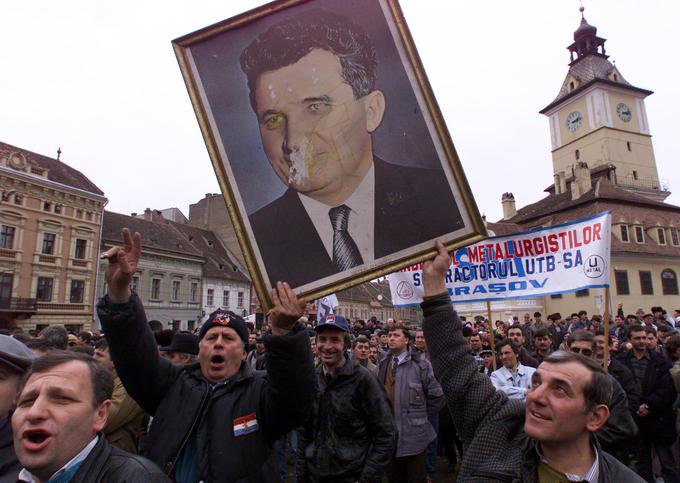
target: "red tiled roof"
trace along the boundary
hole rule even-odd
[[[0,143],[0,155],[4,154],[7,155],[17,152],[24,155],[28,164],[34,166],[47,170],[48,174],[47,178],[52,181],[75,188],[100,195],[105,195],[102,191],[81,172],[58,160],[21,148],[1,142]]]

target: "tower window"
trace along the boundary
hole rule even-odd
[[[577,149],[575,151],[575,159],[578,160],[580,159],[580,151],[581,150]]]
[[[633,178],[634,180],[638,180],[638,174],[636,170],[633,170],[632,175],[633,173]]]
[[[632,152],[632,149],[630,141],[627,141],[627,148],[629,152]]]
[[[569,91],[574,90],[575,85],[573,81],[572,80],[569,84]]]

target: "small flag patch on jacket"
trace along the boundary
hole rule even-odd
[[[249,434],[258,430],[258,423],[256,417],[256,413],[254,412],[247,415],[233,420],[233,426],[234,436],[241,436]]]

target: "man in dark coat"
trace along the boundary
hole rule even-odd
[[[315,327],[317,334],[317,349],[321,362],[317,368],[318,393],[313,411],[298,436],[300,451],[298,462],[297,480],[302,483],[321,481],[332,481],[336,483],[371,482],[378,483],[393,454],[395,445],[395,428],[385,392],[374,375],[370,371],[347,356],[345,336],[349,330],[347,321],[343,316],[330,314]]]
[[[677,473],[675,457],[670,447],[676,439],[674,404],[677,395],[670,373],[672,364],[658,352],[648,350],[646,332],[643,326],[637,325],[629,328],[629,338],[633,346],[632,350],[622,355],[620,361],[631,370],[641,390],[640,405],[636,413],[636,421],[640,430],[638,462],[637,470],[639,474],[649,481],[653,481],[652,464],[652,447],[658,456],[664,480],[669,483],[676,483],[680,481]]]
[[[271,295],[275,305],[268,319],[273,332],[264,338],[267,354],[267,374],[253,370],[244,362],[248,331],[244,320],[235,314],[219,310],[213,313],[200,329],[198,363],[183,367],[174,365],[159,356],[139,298],[130,291],[131,276],[135,273],[141,252],[141,236],[136,232],[133,240],[128,229],[123,229],[124,247],[113,247],[102,256],[110,261],[106,271],[108,294],[98,303],[98,313],[106,334],[116,369],[130,395],[154,418],[150,430],[147,456],[178,482],[209,481],[213,482],[250,481],[276,481],[278,477],[273,449],[275,440],[301,424],[310,411],[315,387],[313,364],[307,332],[297,321],[305,306],[305,300],[298,300],[288,284],[280,283]]]
[[[478,483],[520,481],[527,483],[543,481],[590,481],[615,483],[642,482],[641,478],[600,448],[593,435],[608,419],[608,402],[611,397],[611,386],[606,375],[597,363],[580,355],[561,351],[547,356],[532,377],[532,389],[528,392],[526,403],[516,400],[508,400],[504,393],[496,391],[487,377],[480,373],[462,333],[461,322],[453,310],[444,280],[450,264],[450,256],[443,245],[437,242],[438,254],[434,260],[423,263],[424,300],[421,305],[425,318],[423,326],[435,373],[441,384],[454,420],[459,428],[466,449],[458,476],[459,481]]]

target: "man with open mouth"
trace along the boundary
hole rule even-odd
[[[15,452],[23,468],[18,476],[18,481],[30,483],[57,482],[86,483],[109,482],[137,482],[152,483],[169,481],[156,465],[144,458],[133,455],[109,445],[102,432],[108,418],[113,388],[113,377],[109,370],[89,355],[75,352],[56,350],[34,361],[24,378],[12,419]]]
[[[532,376],[531,386],[526,395],[526,402],[509,399],[505,393],[495,390],[489,378],[479,372],[478,366],[462,333],[462,324],[454,311],[445,284],[445,277],[450,264],[450,257],[443,245],[437,241],[438,254],[434,259],[423,264],[424,300],[421,305],[425,318],[423,327],[434,371],[441,385],[466,449],[458,477],[458,481],[473,482],[520,481],[524,483],[576,481],[594,483],[614,482],[619,483],[645,481],[601,448],[594,433],[607,422],[612,391],[611,382],[598,363],[580,354],[558,351],[546,357]]]
[[[98,313],[109,342],[110,353],[117,372],[129,393],[147,413],[153,416],[146,455],[178,483],[247,481],[278,481],[274,443],[278,438],[301,425],[310,412],[315,386],[313,362],[307,331],[298,321],[307,303],[297,298],[288,284],[279,282],[271,295],[275,306],[270,312],[268,322],[272,332],[263,337],[266,353],[266,372],[253,370],[245,361],[249,334],[245,321],[233,312],[218,310],[212,313],[199,332],[198,362],[187,366],[177,366],[160,357],[140,299],[129,287],[141,256],[141,235],[123,229],[123,246],[110,249],[102,257],[109,260],[106,272],[108,293],[98,304]]]

